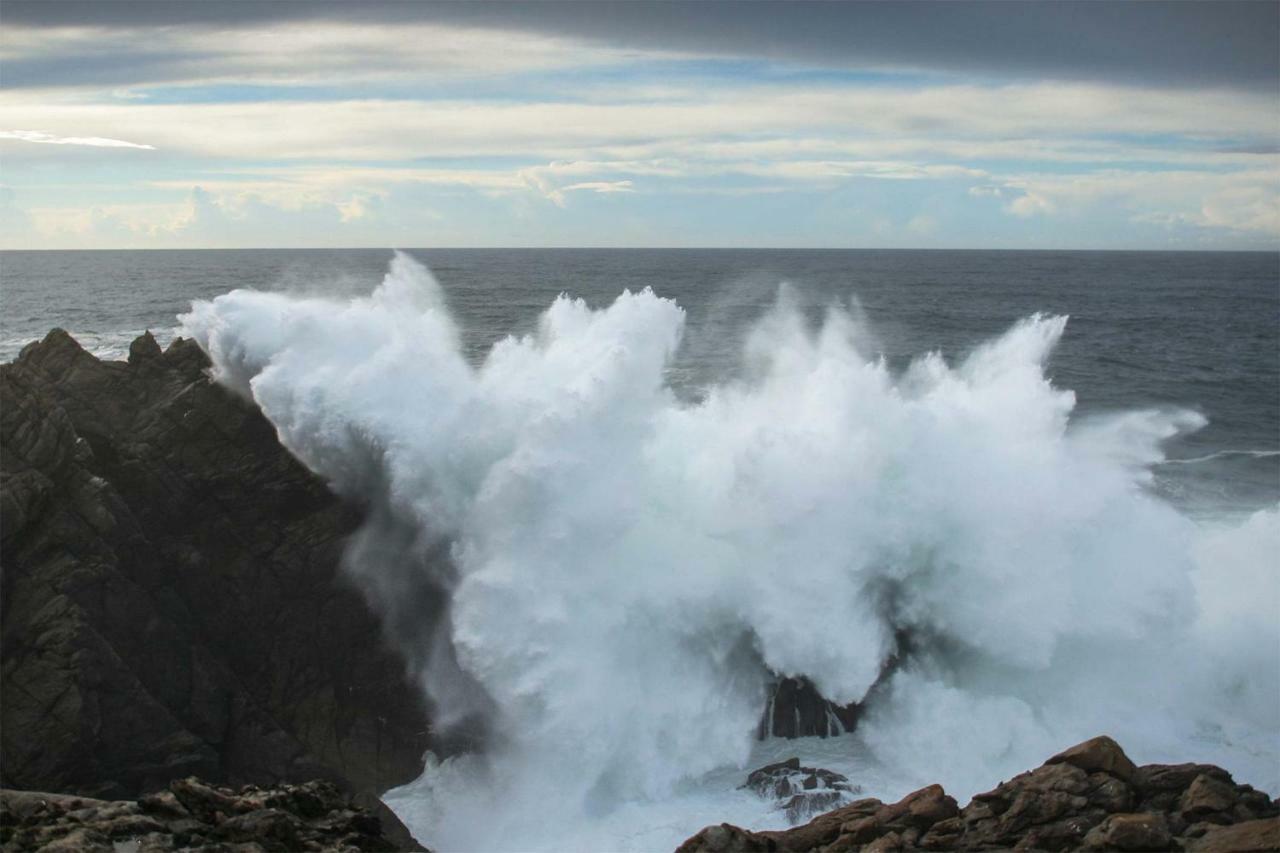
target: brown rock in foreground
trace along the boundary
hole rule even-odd
[[[328,782],[233,789],[209,785],[192,777],[172,782],[166,790],[144,796],[136,801],[110,801],[39,792],[0,790],[0,846],[15,853],[70,850],[109,853],[127,850],[143,853],[174,850],[215,851],[421,851],[425,850],[385,807],[378,813],[357,806]]]
[[[726,824],[706,828],[679,846],[677,853],[745,853],[752,851],[926,851],[1030,850],[1198,851],[1216,853],[1280,850],[1280,804],[1250,786],[1236,784],[1228,772],[1212,765],[1150,765],[1136,767],[1113,740],[1104,736],[1079,744],[1049,759],[1044,765],[978,795],[963,809],[937,785],[928,786],[889,806],[876,799],[862,799],[819,816],[807,824],[789,830],[752,832]]]
[[[128,362],[100,362],[59,329],[0,367],[0,550],[3,556],[0,657],[0,785],[112,798],[136,796],[192,774],[234,784],[329,779],[353,790],[384,791],[419,774],[429,728],[420,693],[406,678],[404,662],[383,643],[378,620],[338,570],[344,543],[360,518],[280,446],[272,427],[256,409],[208,379],[206,356],[190,341],[177,340],[163,353],[149,334],[134,341]]]

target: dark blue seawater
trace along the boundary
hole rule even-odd
[[[929,349],[954,359],[1034,311],[1071,315],[1067,332],[1049,367],[1056,384],[1076,391],[1080,415],[1150,406],[1189,407],[1207,416],[1210,425],[1169,444],[1170,464],[1159,466],[1156,490],[1196,513],[1242,512],[1280,502],[1280,254],[1224,253],[797,250],[430,250],[410,251],[435,271],[465,332],[468,353],[477,360],[497,338],[532,329],[538,314],[562,291],[602,306],[625,289],[651,288],[675,299],[688,311],[688,332],[670,381],[694,398],[699,385],[735,372],[744,330],[775,298],[780,282],[788,282],[816,321],[826,304],[855,300],[875,333],[875,345],[895,368]],[[385,250],[228,250],[222,251],[0,252],[0,359],[7,360],[54,325],[64,327],[100,356],[122,358],[131,339],[148,327],[164,342],[192,299],[209,298],[235,288],[278,289],[334,294],[366,294],[380,281],[391,255]]]

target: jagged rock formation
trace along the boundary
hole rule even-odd
[[[770,689],[769,695],[757,729],[757,738],[763,740],[771,736],[791,739],[799,737],[816,736],[824,738],[842,735],[854,731],[868,702],[876,696],[916,647],[918,639],[905,629],[898,629],[894,635],[893,651],[882,663],[876,680],[868,690],[862,701],[841,705],[824,697],[813,683],[805,677],[777,677]]]
[[[762,740],[770,736],[788,738],[812,736],[822,737],[837,736],[854,730],[863,709],[857,702],[842,706],[823,697],[807,678],[781,678],[773,685],[758,727],[757,737]]]
[[[1050,758],[1042,767],[1020,775],[975,798],[963,809],[937,784],[920,790],[891,805],[875,799],[859,799],[791,830],[752,832],[727,824],[707,827],[681,845],[676,853],[729,853],[733,851],[883,851],[1072,850],[1174,851],[1221,853],[1232,851],[1280,850],[1280,803],[1249,786],[1236,784],[1228,772],[1209,764],[1151,765],[1136,767],[1112,739],[1100,736]]]
[[[403,661],[383,643],[377,618],[338,571],[344,540],[359,524],[359,512],[339,502],[320,481],[282,449],[270,424],[255,408],[209,380],[205,355],[191,341],[177,340],[163,353],[149,333],[133,343],[127,364],[100,362],[59,329],[0,367],[0,547],[2,555],[2,728],[0,778],[4,786],[111,798],[136,796],[188,775],[234,784],[329,779],[353,790],[382,791],[418,776],[429,733],[423,700],[406,676]]]
[[[833,808],[848,800],[862,789],[849,783],[848,777],[820,768],[802,767],[798,758],[794,757],[784,761],[768,765],[751,772],[743,787],[753,791],[763,798],[776,801],[780,809],[785,811],[788,820],[794,823]]]
[[[321,782],[265,787],[250,786],[237,790],[209,785],[193,777],[172,782],[167,789],[130,801],[109,801],[37,792],[0,790],[0,843],[5,851],[82,851],[86,853],[118,853],[123,850],[145,853],[180,850],[213,851],[424,851],[389,812],[381,816],[353,802],[330,783]]]

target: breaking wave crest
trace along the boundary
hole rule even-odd
[[[683,334],[683,309],[646,289],[599,309],[562,295],[542,315],[536,333],[499,341],[477,367],[466,362],[441,290],[426,269],[401,253],[371,297],[342,301],[239,290],[193,306],[180,323],[212,357],[216,378],[257,402],[293,453],[341,492],[368,505],[370,521],[348,554],[350,567],[412,662],[435,705],[442,741],[480,749],[431,766],[419,785],[401,792],[396,806],[440,849],[664,847],[715,820],[770,821],[720,774],[749,762],[770,677],[802,674],[838,703],[862,701],[904,635],[913,638],[906,660],[876,692],[855,735],[836,739],[859,777],[891,788],[940,780],[961,797],[1088,735],[1112,733],[1140,760],[1216,760],[1254,783],[1274,788],[1280,689],[1277,576],[1268,556],[1280,552],[1280,511],[1262,511],[1241,528],[1203,529],[1144,488],[1165,439],[1205,423],[1190,411],[1142,411],[1073,424],[1074,395],[1047,379],[1045,366],[1067,318],[1033,315],[954,364],[928,353],[897,374],[865,347],[869,337],[850,313],[833,306],[814,330],[784,291],[747,340],[742,378],[708,388],[698,403],[679,400],[662,378]]]

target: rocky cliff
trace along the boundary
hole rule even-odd
[[[177,340],[163,353],[149,333],[134,342],[127,363],[100,362],[59,329],[0,367],[0,549],[2,563],[2,728],[0,778],[3,786],[102,797],[134,797],[189,775],[235,784],[328,779],[352,791],[383,791],[417,776],[428,740],[428,723],[420,692],[406,679],[404,662],[384,644],[377,619],[339,571],[341,552],[360,517],[282,449],[270,424],[250,405],[208,380],[206,356],[190,341]]]
[[[681,845],[676,853],[744,853],[762,851],[862,851],[866,853],[999,850],[1196,851],[1200,853],[1235,853],[1280,850],[1280,803],[1247,785],[1238,785],[1226,771],[1216,766],[1192,764],[1135,766],[1115,741],[1101,736],[1059,753],[1041,766],[974,797],[964,809],[938,785],[927,786],[890,805],[871,798],[856,800],[787,831],[752,832],[727,824],[707,827]],[[785,766],[777,764],[758,773]]]

